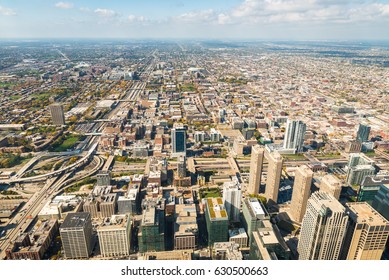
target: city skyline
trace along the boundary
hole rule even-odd
[[[3,27],[0,33],[0,38],[177,38],[251,39],[286,40],[389,40],[389,35],[386,31],[389,23],[389,0],[359,1],[350,0],[341,2],[331,1],[270,0],[186,1],[179,0],[159,1],[110,1],[59,1],[53,0],[31,1],[12,1],[2,0],[0,4],[0,23]]]

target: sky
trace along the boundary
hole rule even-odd
[[[329,0],[136,0],[71,0],[67,1],[49,0],[0,0],[0,38],[138,38],[175,39],[184,38],[219,39],[269,39],[292,40],[389,40],[389,0],[345,0],[341,1]]]

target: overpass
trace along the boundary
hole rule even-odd
[[[96,143],[92,145],[92,146],[89,150],[86,155],[76,162],[70,165],[55,171],[40,175],[30,177],[26,178],[18,178],[14,177],[9,180],[4,181],[3,183],[9,184],[14,183],[24,183],[42,181],[62,174],[78,168],[85,164],[89,160],[91,155],[93,155],[98,144]]]

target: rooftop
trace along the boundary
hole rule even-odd
[[[62,225],[61,224],[61,229],[76,228],[83,228],[87,223],[87,221],[90,221],[90,213],[86,212],[79,212],[77,213],[69,213],[66,217]]]
[[[218,197],[220,198],[207,198],[206,201],[207,206],[209,211],[209,213],[211,220],[228,220],[227,212],[226,211],[223,203],[222,198]]]
[[[356,223],[362,223],[367,224],[371,226],[378,225],[389,225],[389,223],[386,219],[367,203],[365,202],[357,202],[353,203],[347,203],[346,205],[350,211],[351,211],[350,216]]]

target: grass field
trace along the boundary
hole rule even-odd
[[[64,141],[60,144],[52,147],[52,151],[57,152],[62,152],[67,151],[67,150],[72,148],[76,143],[77,142],[80,140],[80,136],[70,135],[66,137]]]

